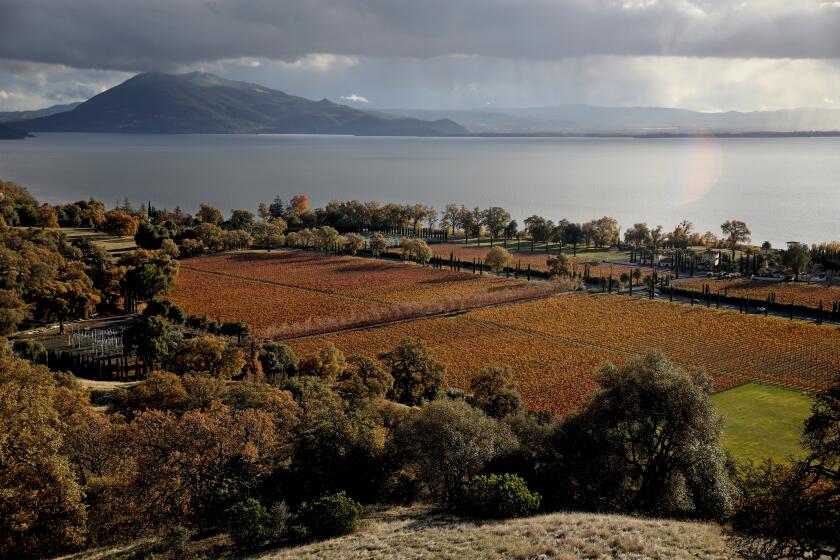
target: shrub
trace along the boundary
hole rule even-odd
[[[160,248],[158,250],[158,254],[167,256],[172,259],[180,258],[180,250],[176,242],[171,239],[164,239],[161,244]]]
[[[222,338],[211,336],[199,336],[184,341],[170,359],[168,365],[174,373],[183,374],[199,372],[223,379],[229,379],[238,375],[246,363],[242,352],[233,345],[229,344]]]
[[[372,414],[366,414],[355,411],[345,414],[341,409],[343,405],[336,395],[321,380],[311,377],[295,377],[290,380],[289,386],[305,413],[305,419],[295,440],[294,460],[289,471],[290,479],[285,493],[293,502],[311,500],[341,491],[357,500],[372,501],[380,491],[386,472],[386,446],[385,429],[381,421]]]
[[[726,458],[720,438],[722,423],[709,398],[710,380],[702,374],[689,375],[658,352],[652,351],[642,357],[636,358],[621,369],[608,365],[603,368],[598,380],[602,390],[594,395],[585,407],[564,419],[551,441],[557,461],[548,468],[566,476],[551,478],[547,495],[553,506],[643,513],[653,515],[688,515],[710,519],[721,519],[735,493],[726,468]]]
[[[276,503],[270,508],[269,512],[271,519],[271,523],[274,534],[278,538],[286,535],[289,527],[289,522],[292,518],[292,515],[285,501],[281,501]]]
[[[547,259],[547,264],[549,275],[553,277],[558,276],[570,276],[574,270],[574,262],[565,254],[561,253]]]
[[[183,324],[186,318],[186,314],[184,310],[180,307],[172,303],[169,309],[166,314],[166,317],[171,321],[176,324]]]
[[[14,353],[19,357],[34,363],[46,362],[47,353],[45,348],[40,342],[29,340],[16,340],[13,345]]]
[[[369,244],[371,252],[375,257],[379,257],[382,253],[386,251],[387,247],[387,241],[383,235],[379,233],[375,233],[371,236]]]
[[[404,505],[410,505],[421,497],[422,485],[420,481],[414,476],[408,472],[404,471],[400,471],[392,474],[385,480],[379,497],[386,503],[390,503]]]
[[[348,367],[343,373],[335,387],[338,393],[351,405],[355,406],[365,399],[383,398],[393,385],[393,378],[377,361],[370,358],[359,356],[352,356],[347,359]]]
[[[459,388],[453,387],[449,387],[446,392],[446,398],[450,400],[466,400],[467,396],[464,390]]]
[[[504,247],[496,246],[491,248],[485,258],[485,265],[489,267],[494,272],[499,273],[504,271],[506,267],[511,266],[512,258],[509,252]]]
[[[294,372],[298,365],[298,361],[291,347],[280,342],[268,342],[262,348],[259,354],[259,359],[265,372],[270,376],[285,375],[289,375]]]
[[[201,330],[207,330],[209,322],[209,318],[205,315],[189,315],[186,320],[186,325],[189,327]]]
[[[473,394],[469,401],[473,405],[483,410],[487,415],[499,419],[520,412],[523,407],[522,402],[512,370],[506,366],[491,366],[471,378],[470,387]]]
[[[441,362],[437,361],[434,354],[427,346],[425,340],[413,338],[403,338],[392,351],[380,355],[379,357],[394,380],[393,385],[388,395],[390,399],[409,405],[416,405],[438,397],[444,383],[447,366]]]
[[[299,362],[298,369],[298,374],[318,377],[324,380],[329,384],[334,383],[347,367],[346,359],[343,353],[333,343],[328,343],[316,354],[305,358]]]
[[[170,310],[172,305],[170,301],[166,300],[151,300],[146,306],[142,314],[145,317],[155,316],[166,317]]]
[[[403,252],[403,257],[406,259],[414,258],[415,261],[420,264],[426,264],[433,256],[432,252],[425,240],[417,238],[413,239],[402,238],[400,242],[400,246]]]
[[[248,325],[245,322],[240,321],[236,322],[225,322],[221,325],[220,330],[221,334],[231,337],[237,337],[237,342],[241,342],[241,339],[250,335],[250,330]]]
[[[135,235],[138,230],[139,222],[136,217],[122,210],[111,210],[105,214],[105,219],[102,228],[104,231],[113,235],[131,237]]]
[[[199,239],[185,238],[181,242],[179,249],[180,256],[185,257],[190,257],[200,255],[204,250],[204,245]]]
[[[363,506],[349,497],[343,491],[338,493],[324,496],[312,502],[305,502],[301,505],[300,516],[310,536],[314,538],[327,538],[352,533],[358,529],[361,516],[364,510]]]
[[[354,233],[350,233],[344,236],[344,249],[350,253],[355,256],[357,252],[363,249],[365,244],[365,240],[361,235]]]
[[[518,442],[508,427],[462,401],[447,401],[439,400],[431,403],[410,415],[399,427],[395,435],[395,442],[402,457],[425,485],[432,498],[438,502],[450,506],[456,505],[463,479],[480,473],[492,461],[514,450]]]
[[[191,537],[191,533],[189,529],[181,525],[176,525],[167,529],[159,543],[157,552],[164,553],[168,553],[173,559],[178,560],[188,558],[188,548]]]
[[[225,524],[229,535],[238,548],[247,550],[260,548],[270,544],[276,535],[272,525],[273,517],[267,509],[257,500],[253,498],[248,498],[234,504],[225,511]]]
[[[492,474],[488,476],[475,476],[463,485],[459,507],[463,512],[479,517],[500,518],[528,516],[538,510],[542,497],[537,493],[529,490],[524,480],[518,476],[511,474]]]
[[[144,249],[159,249],[164,239],[170,239],[170,233],[166,228],[147,222],[142,222],[138,227],[134,236],[135,242],[138,246]]]

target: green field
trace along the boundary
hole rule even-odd
[[[719,413],[725,418],[726,422],[723,439],[725,447],[739,460],[751,460],[757,463],[770,457],[775,461],[783,461],[791,455],[796,456],[802,453],[800,442],[803,423],[810,413],[811,399],[797,391],[756,383],[750,383],[713,395],[712,399]]]
[[[614,248],[599,248],[579,246],[575,254],[577,258],[611,262],[626,262],[630,260],[630,251],[620,251]],[[561,246],[556,243],[548,243],[548,252],[545,243],[535,243],[533,253],[531,249],[531,242],[523,239],[520,245],[520,253],[526,254],[539,253],[557,254]],[[464,243],[464,239],[450,239],[449,243],[458,243],[470,248],[491,248],[490,238],[482,238],[480,244],[472,237],[469,243]],[[515,240],[507,240],[507,250],[516,253],[517,244]],[[561,252],[572,255],[574,250],[571,245],[564,245]],[[496,239],[494,246],[504,246],[504,242]]]
[[[89,228],[73,228],[65,227],[60,230],[67,235],[70,240],[81,238],[86,238],[95,243],[103,247],[109,252],[113,254],[117,254],[136,249],[136,245],[133,237],[121,237],[102,232],[96,232]]]

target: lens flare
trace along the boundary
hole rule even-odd
[[[686,164],[685,172],[679,202],[681,206],[690,205],[703,199],[716,185],[721,175],[723,160],[722,152],[719,139],[711,135],[703,135],[692,139]]]

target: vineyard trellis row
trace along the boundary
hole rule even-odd
[[[530,284],[524,280],[460,273],[383,261],[345,257],[329,257],[297,252],[277,252],[270,255],[255,253],[195,259],[182,266],[176,286],[169,298],[191,314],[205,314],[217,320],[243,320],[257,333],[263,336],[288,338],[354,326],[435,314],[479,306],[538,297],[570,289],[570,282]]]
[[[723,390],[752,380],[806,389],[822,388],[840,369],[840,334],[834,329],[706,309],[672,305],[665,302],[606,295],[569,294],[545,300],[481,309],[450,319],[431,319],[345,333],[331,334],[291,342],[297,353],[315,352],[330,341],[346,352],[374,356],[393,347],[403,336],[423,337],[441,360],[449,364],[448,385],[467,389],[470,375],[493,363],[504,363],[512,367],[529,408],[566,413],[578,407],[596,386],[597,370],[607,361],[620,365],[651,348],[658,348],[680,365],[690,370],[703,369],[712,376],[715,390]]]
[[[837,307],[840,302],[840,286],[828,286],[823,284],[796,282],[772,282],[740,278],[742,279],[720,280],[698,279],[680,281],[673,285],[677,288],[701,292],[708,290],[713,294],[719,292],[722,296],[743,297],[756,301],[766,301],[783,305],[793,304],[817,310],[822,303],[825,313],[840,312]]]

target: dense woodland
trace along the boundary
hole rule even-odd
[[[567,509],[715,520],[733,527],[740,551],[749,558],[794,558],[813,553],[840,556],[840,383],[817,398],[805,430],[806,456],[789,464],[735,465],[720,442],[722,423],[709,401],[710,381],[702,372],[685,372],[654,351],[620,368],[605,364],[599,376],[600,390],[578,411],[562,418],[525,411],[511,370],[502,364],[475,372],[467,392],[448,387],[446,368],[422,340],[408,338],[375,359],[345,354],[329,344],[313,355],[298,356],[284,343],[255,339],[243,323],[217,324],[205,317],[189,316],[164,298],[176,278],[179,258],[251,245],[359,249],[358,231],[444,228],[497,237],[523,235],[503,209],[469,210],[451,204],[440,218],[428,207],[335,202],[313,212],[304,196],[260,206],[258,215],[235,209],[227,220],[218,209],[204,204],[195,216],[122,203],[112,210],[93,200],[60,206],[42,205],[16,184],[2,183],[0,193],[0,327],[7,336],[22,326],[67,321],[100,313],[140,312],[123,336],[143,368],[144,380],[93,406],[90,393],[70,374],[47,369],[39,343],[0,344],[0,556],[26,558],[155,536],[157,551],[175,556],[192,534],[227,533],[236,550],[251,550],[333,536],[356,530],[365,504],[426,501],[471,517],[507,517]],[[618,223],[608,217],[585,224],[554,223],[535,216],[526,220],[525,235],[543,241],[560,236],[562,243],[607,246],[619,243]],[[135,237],[139,248],[114,257],[89,240],[69,241],[55,226],[84,226]],[[636,246],[691,246],[699,241],[684,222],[679,236],[633,226],[624,242]],[[747,225],[729,223],[729,238],[714,242],[735,252],[749,241]],[[829,244],[800,251],[827,269],[836,265],[837,247]],[[402,248],[423,262],[422,240]],[[372,236],[371,250],[385,239]]]

